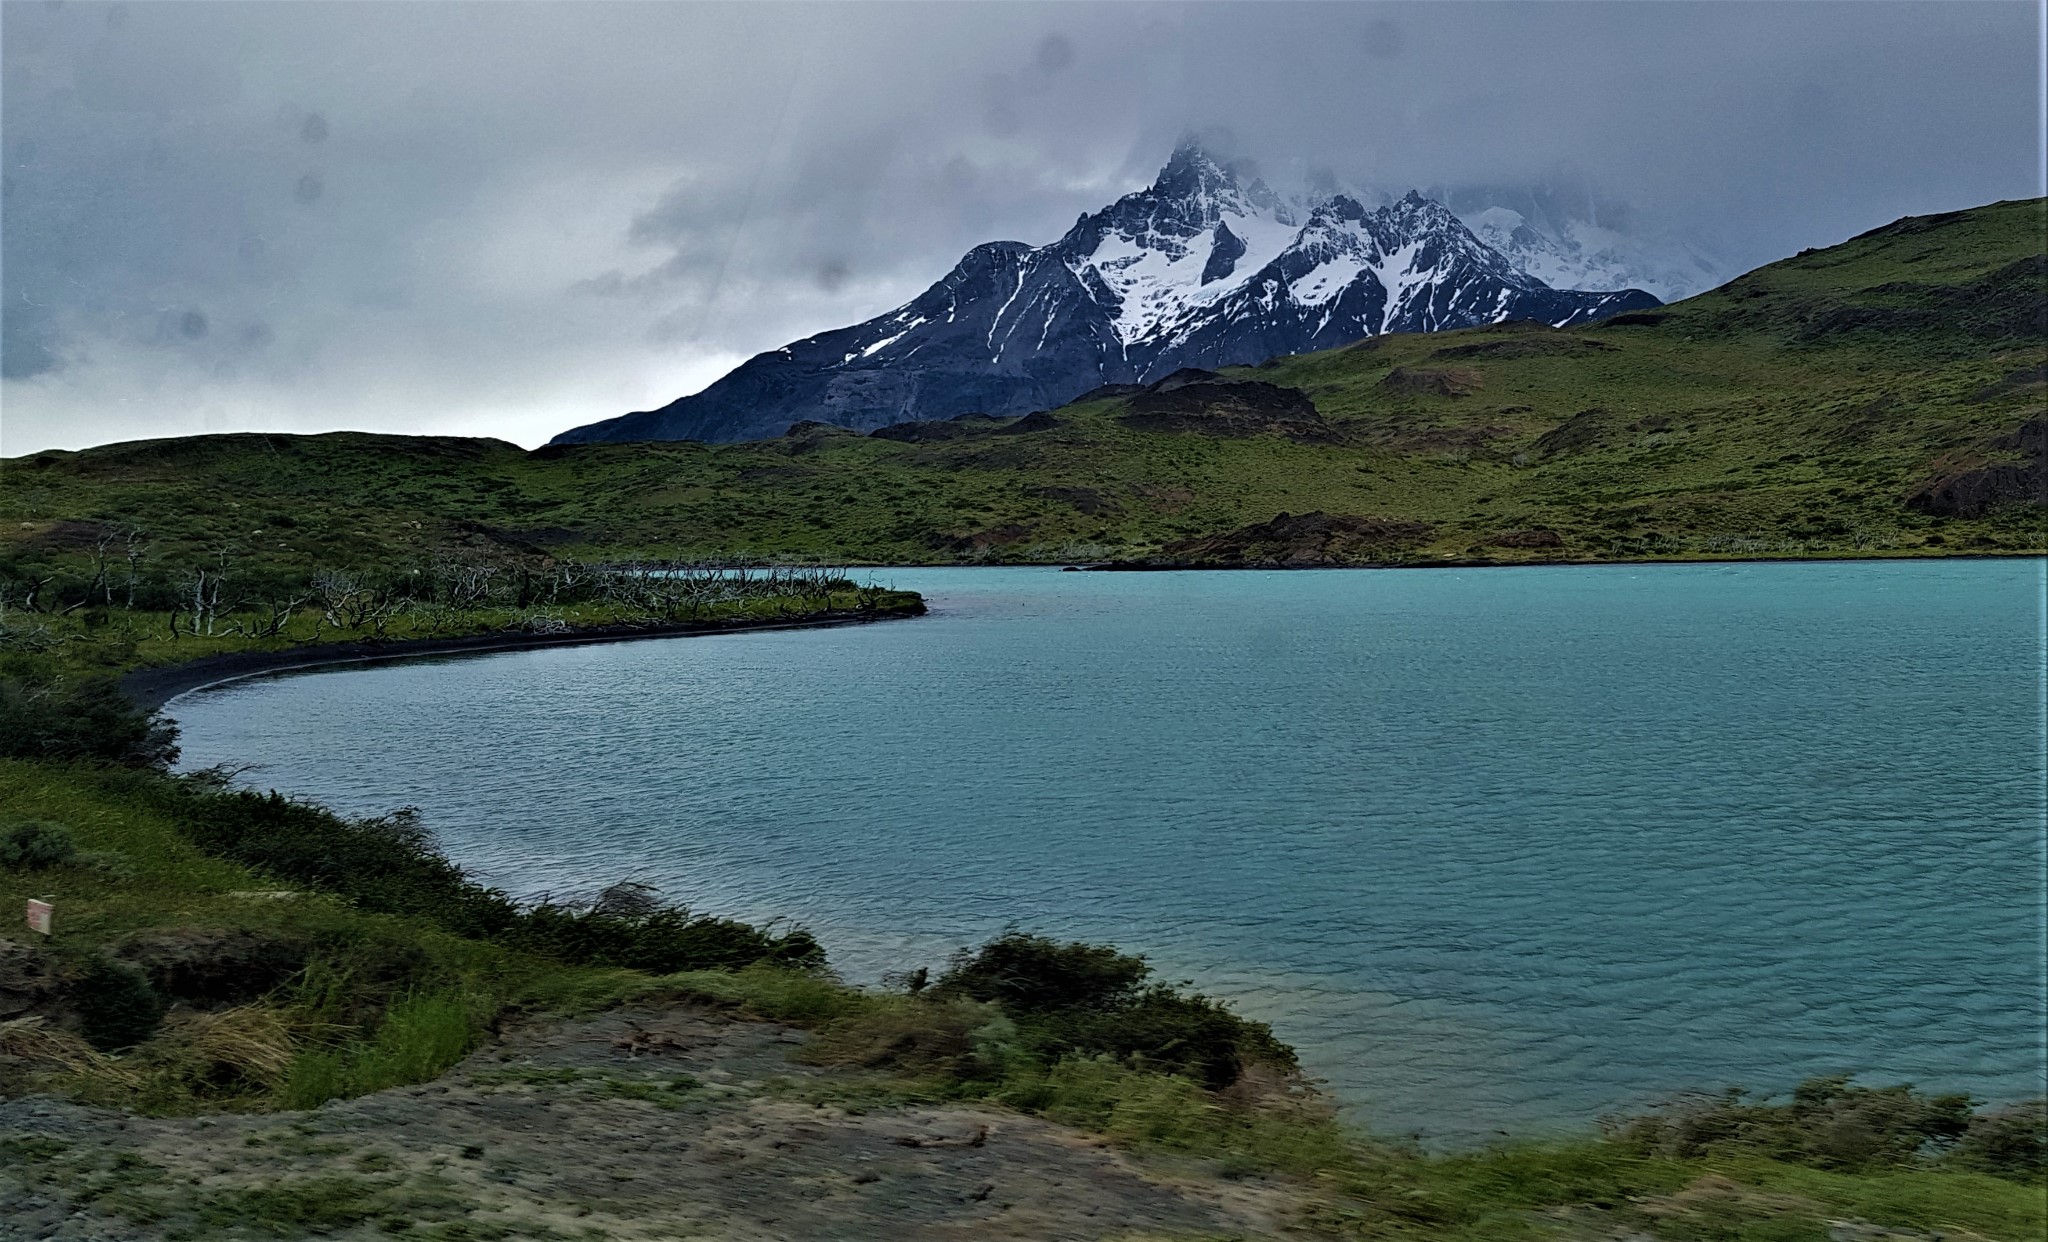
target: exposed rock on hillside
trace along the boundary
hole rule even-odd
[[[1994,510],[2012,505],[2048,505],[2048,417],[2029,419],[2011,433],[1995,438],[1985,446],[1990,454],[2019,453],[2023,460],[1994,462],[1949,471],[1914,494],[1907,503],[1916,510],[1938,516],[1970,518],[1981,517]]]
[[[1141,561],[1108,565],[1103,568],[1321,568],[1385,563],[1430,537],[1433,529],[1426,523],[1314,512],[1300,515],[1281,513],[1270,521],[1219,535],[1183,540],[1166,545],[1158,556]]]
[[[1380,388],[1395,393],[1449,397],[1465,397],[1483,387],[1483,377],[1476,371],[1466,368],[1434,369],[1395,367],[1380,381]]]
[[[1284,435],[1301,442],[1328,442],[1338,436],[1303,391],[1257,381],[1231,380],[1207,371],[1182,370],[1131,398],[1120,422],[1143,431],[1188,432],[1235,437],[1270,433]]]

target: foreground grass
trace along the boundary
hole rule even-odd
[[[1488,1240],[1558,1237],[1561,1232],[1615,1230],[1688,1242],[1827,1242],[1830,1222],[1859,1220],[1878,1227],[1957,1237],[2035,1239],[2048,1227],[2048,1185],[1948,1167],[1885,1168],[1848,1173],[1811,1168],[1732,1147],[1685,1159],[1659,1158],[1606,1139],[1509,1143],[1455,1155],[1433,1155],[1372,1140],[1344,1128],[1322,1101],[1275,1079],[1251,1091],[1213,1093],[1182,1077],[1148,1073],[1106,1058],[1068,1058],[1049,1065],[1010,1061],[994,1079],[961,1079],[936,1072],[932,1057],[898,1052],[902,1032],[966,1030],[972,1042],[1001,1051],[1002,1017],[933,1001],[850,990],[825,978],[769,970],[671,975],[660,986],[694,999],[731,1006],[749,1015],[810,1026],[816,1034],[804,1053],[809,1059],[893,1069],[904,1074],[888,1092],[871,1092],[863,1104],[989,1098],[1094,1133],[1216,1177],[1287,1176],[1318,1188],[1311,1228],[1337,1236]]]
[[[76,850],[0,867],[0,910],[40,897],[58,908],[51,952],[73,979],[93,978],[101,1028],[133,1032],[94,1043],[37,1021],[0,1023],[0,1089],[59,1091],[89,1102],[159,1114],[296,1109],[438,1077],[517,1014],[570,1014],[625,1002],[694,1001],[809,1029],[803,1059],[862,1070],[828,1101],[853,1109],[962,1099],[1014,1108],[1102,1134],[1201,1178],[1283,1176],[1312,1189],[1308,1228],[1330,1236],[1435,1239],[1643,1236],[1683,1242],[1818,1242],[1841,1219],[1954,1238],[2036,1239],[2048,1228],[2041,1178],[1996,1177],[1913,1152],[1887,1164],[1818,1168],[1751,1141],[1709,1143],[1678,1157],[1623,1137],[1509,1145],[1438,1157],[1345,1131],[1327,1105],[1286,1072],[1292,1052],[1207,1002],[1147,987],[1139,961],[1105,948],[1005,937],[914,992],[852,990],[821,971],[814,941],[639,906],[636,913],[516,908],[437,857],[404,816],[347,822],[317,809],[137,767],[0,758],[0,825],[55,824]],[[40,1140],[0,1136],[0,1156],[74,1197],[144,1221],[170,1204],[200,1232],[250,1229],[288,1236],[426,1212],[422,1189],[375,1178],[295,1178],[256,1190],[168,1191],[149,1167],[75,1161]],[[269,949],[289,949],[289,961],[254,992],[165,1014],[120,958],[139,944],[229,963],[231,982],[277,966]],[[671,1106],[693,1086],[605,1080],[572,1085]]]
[[[325,1100],[433,1078],[462,1058],[504,1017],[530,1009],[568,1012],[613,1001],[649,985],[642,972],[574,965],[451,933],[431,918],[367,911],[337,895],[201,853],[173,815],[138,789],[169,778],[76,765],[0,760],[0,819],[49,821],[68,828],[82,850],[67,864],[31,870],[0,868],[0,907],[18,911],[29,897],[49,900],[59,910],[50,948],[63,963],[84,964],[147,933],[191,942],[198,955],[217,942],[288,945],[306,964],[225,1015],[172,1016],[155,1036],[117,1058],[71,1043],[56,1058],[14,1067],[36,1085],[158,1114],[227,1108],[309,1107]],[[0,1053],[35,1046],[18,1030],[12,1046],[0,1040]]]

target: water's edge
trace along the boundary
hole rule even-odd
[[[1273,1023],[1362,1124],[1446,1142],[1583,1127],[1599,1115],[1726,1084],[1783,1090],[1803,1076],[1845,1072],[2004,1099],[2039,1093],[2038,952],[2041,854],[2037,703],[1995,670],[2040,666],[2039,560],[2003,568],[1946,564],[1591,566],[1549,574],[1063,574],[1051,567],[910,571],[896,583],[930,598],[930,625],[589,650],[475,651],[495,660],[357,661],[182,698],[190,767],[257,760],[277,786],[364,815],[399,801],[424,807],[453,855],[508,891],[583,891],[630,873],[726,917],[791,919],[817,932],[849,979],[873,979],[979,941],[1004,925],[1148,951],[1166,977],[1188,977]]]
[[[283,672],[339,665],[365,665],[447,654],[498,652],[716,634],[823,628],[911,618],[925,614],[923,604],[890,606],[861,612],[832,612],[794,619],[705,621],[591,626],[560,633],[491,633],[444,639],[367,640],[298,646],[271,651],[230,652],[176,664],[135,670],[120,677],[119,686],[131,701],[144,710],[154,710],[187,693],[248,678]]]

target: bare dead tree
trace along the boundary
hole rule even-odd
[[[125,534],[124,555],[127,567],[126,582],[126,607],[131,610],[135,607],[135,595],[140,573],[140,567],[150,548],[146,531],[132,526]]]
[[[311,599],[310,595],[273,597],[261,605],[264,616],[244,632],[253,637],[273,637],[281,634],[294,616]]]
[[[492,594],[493,583],[500,572],[496,566],[478,562],[467,562],[444,558],[435,565],[436,576],[446,587],[448,604],[455,609],[469,609],[487,602]]]
[[[54,580],[55,574],[48,574],[41,577],[28,579],[23,589],[22,602],[22,610],[31,613],[41,613],[43,609],[39,601],[40,592]]]
[[[101,534],[95,541],[92,556],[94,573],[78,600],[63,608],[59,615],[67,616],[92,602],[95,592],[104,592],[106,604],[111,605],[112,586],[107,571],[109,554],[117,538],[113,532],[109,531]]]
[[[194,569],[188,579],[192,617],[192,631],[196,636],[202,632],[208,636],[215,636],[221,594],[226,576],[225,572],[199,567]]]

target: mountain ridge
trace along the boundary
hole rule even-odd
[[[1151,185],[1081,217],[1060,239],[1043,246],[1002,240],[976,246],[925,292],[891,312],[757,355],[702,391],[669,404],[564,431],[552,444],[689,438],[709,442],[772,438],[797,421],[818,421],[858,430],[973,413],[1008,415],[1053,408],[1103,384],[1144,383],[1182,368],[1242,365],[1391,332],[1435,330],[1530,318],[1561,327],[1662,303],[1639,289],[1593,292],[1553,289],[1484,243],[1453,212],[1415,192],[1377,209],[1338,193],[1304,210],[1255,178],[1245,183],[1192,141],[1182,141]]]
[[[528,568],[551,558],[885,564],[1016,562],[1438,564],[2012,554],[2048,549],[2048,432],[2042,424],[2048,344],[2048,200],[2028,199],[1903,220],[1764,266],[1694,299],[1569,330],[1524,323],[1376,338],[1316,354],[1099,390],[1048,414],[904,424],[867,436],[816,422],[776,439],[721,445],[682,441],[549,446],[527,451],[500,440],[369,435],[220,434],[43,452],[0,462],[0,587],[14,601],[51,573],[91,579],[94,555],[140,527],[174,563],[216,569],[232,555],[241,591],[309,566],[379,572],[455,553]]]

